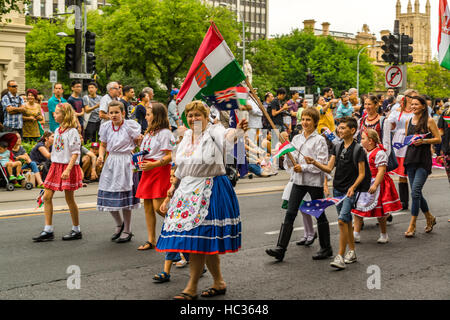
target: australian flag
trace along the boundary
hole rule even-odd
[[[148,154],[149,152],[148,150],[144,150],[137,153],[133,154],[132,159],[132,164],[135,166],[136,170],[140,170],[139,165],[139,163],[143,161],[144,156]]]
[[[300,211],[306,214],[308,214],[317,218],[319,218],[326,208],[332,205],[336,205],[343,201],[346,197],[347,196],[342,196],[344,197],[336,197],[330,198],[320,199],[309,201],[304,201],[300,207]]]
[[[420,139],[424,139],[429,133],[425,134],[418,134],[410,135],[405,137],[403,143],[398,142],[394,143],[393,142],[393,147],[397,149],[400,149],[404,147],[404,146],[408,146],[412,144],[416,141]]]
[[[206,97],[207,101],[212,104],[219,110],[224,111],[228,111],[232,110],[239,109],[239,105],[240,101],[239,100],[238,91],[236,87],[233,87],[220,91],[215,92],[214,96],[210,96]]]

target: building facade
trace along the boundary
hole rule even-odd
[[[9,14],[1,17],[5,19],[11,19],[11,22],[5,24],[0,27],[0,90],[6,89],[7,80],[15,80],[17,83],[19,92],[25,92],[25,55],[26,35],[32,28],[32,27],[25,25],[25,16],[16,12],[13,12]]]
[[[425,13],[420,13],[420,4],[419,0],[415,0],[414,5],[414,12],[412,7],[411,0],[408,0],[407,11],[406,13],[401,13],[401,5],[400,0],[397,0],[396,9],[396,20],[399,20],[400,33],[404,33],[413,38],[413,50],[412,54],[413,58],[413,63],[423,64],[431,60],[431,31],[430,16],[431,6],[429,0],[426,0]]]
[[[28,7],[28,14],[34,17],[39,17],[50,18],[54,17],[58,13],[64,13],[66,8],[73,4],[73,0],[32,0],[30,5]],[[105,0],[87,0],[88,8],[93,10],[100,9],[104,6],[108,5],[108,2]]]
[[[400,0],[397,0],[396,9],[396,20],[399,20],[400,32],[413,37],[413,51],[412,55],[414,64],[423,64],[431,60],[431,53],[430,38],[431,34],[430,21],[430,2],[427,0],[425,13],[420,13],[419,9],[420,5],[419,0],[415,0],[414,13],[412,10],[411,0],[408,1],[407,13],[401,13],[401,5]],[[316,20],[303,20],[304,30],[308,30],[313,31],[316,36],[330,36],[339,41],[342,41],[349,45],[361,47],[370,45],[366,52],[373,60],[373,64],[382,68],[386,63],[381,57],[384,51],[380,48],[385,42],[379,41],[374,33],[371,33],[367,24],[363,25],[361,31],[355,34],[346,32],[330,31],[330,23],[326,22],[322,22],[322,29],[315,28]],[[379,40],[382,36],[394,32],[389,30],[381,30]]]
[[[246,0],[248,1],[240,0],[206,0],[205,2],[211,3],[215,6],[225,6],[230,8],[236,15],[238,22],[244,22],[246,30],[249,34],[247,41],[251,41],[264,38],[267,39],[269,35],[269,10],[268,8],[269,0]]]

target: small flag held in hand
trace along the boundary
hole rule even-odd
[[[330,129],[325,127],[323,132],[322,135],[324,135],[329,141],[333,141],[336,137],[333,132],[332,133]]]
[[[37,200],[38,205],[36,209],[39,208],[41,208],[43,205],[44,201],[43,200],[43,196],[45,191],[46,190],[42,189],[39,194]]]
[[[319,218],[326,208],[332,205],[336,205],[343,201],[346,197],[347,196],[342,196],[344,197],[336,197],[330,198],[320,199],[309,201],[304,201],[302,205],[300,207],[300,211],[306,214],[308,214],[317,218]]]
[[[400,142],[393,143],[393,147],[397,149],[400,149],[404,147],[404,146],[408,146],[421,139],[424,139],[429,133],[425,134],[416,134],[408,136],[406,136],[403,142],[404,143],[398,143]]]
[[[143,160],[144,156],[148,154],[149,152],[148,150],[144,150],[137,153],[133,154],[132,159],[132,163],[135,167],[136,170],[140,170],[139,166],[140,164]]]
[[[287,153],[292,152],[296,150],[294,146],[288,141],[286,141],[280,146],[279,151],[273,156],[276,158],[278,158],[286,154]]]

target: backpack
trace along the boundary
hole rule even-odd
[[[359,143],[356,143],[354,148],[353,151],[352,160],[353,158],[353,163],[358,169],[358,163],[357,159],[360,152],[363,152],[365,156],[364,158],[365,168],[365,175],[363,180],[358,186],[355,190],[355,192],[366,192],[370,189],[371,183],[371,173],[365,150],[362,147]],[[336,145],[337,150],[336,155],[336,159],[339,159],[341,153],[344,147],[344,142],[340,143],[342,144]]]

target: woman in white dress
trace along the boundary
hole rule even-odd
[[[197,299],[197,287],[199,278],[202,274],[205,262],[214,280],[213,284],[209,289],[202,291],[202,297],[210,297],[226,294],[226,285],[221,273],[219,254],[223,254],[238,251],[241,245],[241,226],[238,200],[230,181],[226,175],[224,160],[224,145],[228,145],[226,150],[231,150],[236,140],[236,134],[242,136],[248,127],[246,119],[240,122],[237,129],[226,129],[220,124],[212,125],[208,123],[209,109],[200,101],[194,101],[186,106],[185,111],[190,129],[186,131],[176,153],[176,162],[177,168],[175,173],[176,181],[168,191],[168,195],[171,199],[169,206],[157,245],[156,250],[162,252],[185,252],[190,253],[190,279],[185,289],[173,299],[182,300],[190,300]]]
[[[100,126],[99,136],[101,143],[99,152],[98,163],[103,164],[106,152],[109,153],[101,173],[99,183],[97,205],[97,210],[102,211],[109,211],[113,217],[116,223],[116,229],[111,240],[120,243],[130,241],[133,235],[131,232],[131,210],[136,209],[140,207],[140,200],[134,196],[132,158],[132,153],[141,136],[141,127],[135,120],[125,120],[125,113],[124,105],[118,101],[111,101],[108,107],[108,114],[111,120],[104,123]],[[118,211],[122,209],[123,215],[123,220]]]

